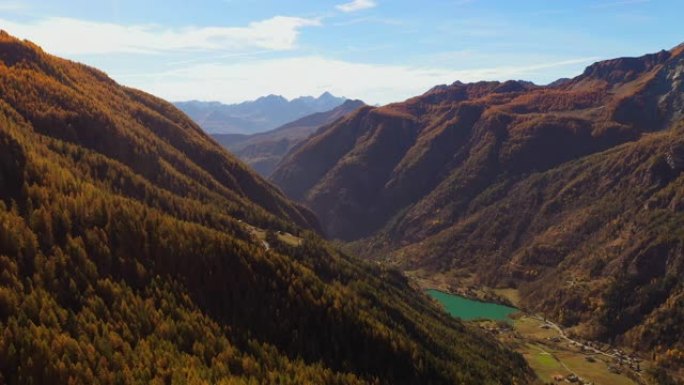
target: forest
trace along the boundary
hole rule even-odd
[[[318,224],[310,212],[286,199],[280,192],[237,161],[170,104],[139,91],[121,87],[98,70],[46,54],[34,44],[18,40],[3,32],[0,36],[0,384],[526,384],[534,379],[523,358],[476,329],[446,315],[397,272],[341,253],[320,237]],[[270,231],[287,231],[304,239],[298,247],[272,239],[268,250],[250,233],[246,225]]]

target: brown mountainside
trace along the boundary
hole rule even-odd
[[[476,329],[449,317],[396,272],[341,254],[311,231],[318,226],[310,213],[290,201],[218,145],[172,105],[139,91],[119,86],[100,71],[46,54],[38,47],[0,32],[0,384],[142,384],[156,383],[275,384],[525,384],[534,380],[522,359]]]
[[[486,82],[441,86],[405,102],[377,108],[365,108],[304,142],[284,159],[271,178],[287,195],[304,203],[317,214],[327,235],[353,242],[359,252],[396,263],[404,269],[435,273],[468,273],[485,285],[520,288],[525,305],[545,312],[588,336],[617,340],[647,348],[684,347],[684,331],[674,324],[683,324],[681,266],[684,238],[678,226],[684,218],[681,212],[681,129],[684,106],[684,51],[681,47],[638,58],[624,58],[595,63],[580,76],[544,88],[523,82]],[[631,296],[616,297],[625,289]]]

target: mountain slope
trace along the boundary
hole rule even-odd
[[[217,102],[202,102],[198,101],[176,102],[176,106],[187,114],[201,126],[206,132],[214,134],[226,134],[230,133],[245,134],[251,134],[271,130],[284,124],[314,113],[328,111],[342,104],[346,100],[325,92],[317,98],[309,96],[296,98],[289,101],[282,96],[270,95],[251,101],[228,105]]]
[[[357,252],[394,262],[404,269],[421,271],[426,276],[447,272],[456,286],[464,276],[490,286],[519,288],[525,306],[545,312],[588,337],[620,341],[646,349],[684,348],[684,330],[664,325],[681,324],[680,246],[683,239],[676,225],[683,219],[679,211],[679,146],[684,99],[684,47],[637,58],[625,58],[596,63],[576,78],[543,88],[522,82],[485,82],[438,87],[421,96],[390,106],[363,109],[303,143],[285,158],[272,177],[287,195],[302,202],[315,211],[328,235],[355,242]],[[660,211],[647,208],[653,198],[663,207]],[[629,297],[615,298],[624,289],[634,294]]]
[[[284,125],[271,131],[250,135],[220,134],[213,134],[212,137],[260,174],[264,176],[269,176],[286,153],[321,127],[344,117],[366,104],[358,100],[348,100],[339,106],[329,111],[312,114]]]
[[[443,313],[423,295],[411,289],[400,274],[340,254],[307,229],[316,226],[308,213],[281,197],[277,191],[229,155],[173,106],[144,93],[119,86],[95,69],[47,55],[36,46],[0,32],[0,343],[0,382],[9,384],[209,383],[451,384],[524,384],[532,379],[521,357]],[[300,246],[280,242],[274,231],[287,231],[303,237]],[[270,229],[267,247],[254,234],[255,228]]]

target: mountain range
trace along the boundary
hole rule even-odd
[[[625,345],[663,357],[684,352],[684,209],[684,45],[640,57],[601,61],[590,66],[579,76],[543,86],[521,81],[460,83],[436,87],[419,97],[381,107],[364,107],[313,135],[288,154],[270,177],[285,194],[313,210],[327,235],[345,241],[349,250],[396,267],[428,281],[438,276],[453,287],[468,285],[515,290],[520,296],[519,304],[529,310],[547,315],[581,337]]]
[[[522,358],[479,329],[450,317],[396,271],[343,254],[319,236],[319,224],[310,211],[284,197],[282,193],[227,152],[173,105],[143,92],[119,85],[99,70],[47,54],[35,44],[0,33],[0,384],[129,384],[140,383],[293,384],[531,384],[535,378]]]
[[[291,149],[322,127],[344,117],[365,105],[361,100],[346,100],[345,102],[329,111],[315,113],[296,120],[270,131],[251,135],[231,134],[212,134],[213,138],[264,177],[270,175],[276,166]]]
[[[271,130],[300,118],[316,113],[328,111],[342,104],[347,99],[334,96],[327,91],[316,98],[311,96],[300,97],[290,100],[278,95],[268,95],[257,99],[236,104],[223,104],[219,102],[188,101],[174,103],[176,107],[183,111],[203,129],[210,134],[252,134]]]

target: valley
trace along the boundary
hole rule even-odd
[[[525,308],[521,321],[505,333],[493,333],[525,358],[544,380],[551,381],[555,375],[575,375],[591,382],[612,384],[681,381],[683,341],[682,284],[684,238],[681,233],[682,149],[684,123],[681,113],[683,89],[684,45],[669,50],[634,58],[623,58],[594,63],[578,77],[546,87],[518,81],[461,83],[438,87],[408,101],[375,108],[365,107],[313,135],[284,157],[270,178],[288,196],[315,211],[327,236],[337,239],[346,251],[403,271],[418,290],[439,290],[468,298]],[[541,338],[533,325],[540,318],[550,321],[535,328],[548,328],[558,335]],[[623,349],[639,356],[639,365],[624,356]]]
[[[582,341],[570,337],[562,327],[540,316],[497,303],[511,298],[501,298],[496,302],[485,302],[430,289],[426,292],[442,305],[451,315],[473,323],[521,354],[543,382],[555,384],[571,382],[581,384],[626,385],[642,385],[647,383],[643,374],[654,364],[636,354],[627,354],[609,345]],[[484,289],[480,291],[493,299],[497,295],[495,290]],[[477,296],[475,289],[461,290]],[[508,292],[509,297],[518,293]]]
[[[288,196],[316,212],[325,234],[340,241],[346,251],[405,272],[419,288],[440,290],[485,300],[496,299],[495,289],[532,314],[542,314],[578,340],[595,341],[635,352],[676,374],[684,363],[684,311],[682,210],[684,121],[681,112],[684,101],[684,45],[639,57],[612,59],[591,64],[577,77],[544,87],[521,81],[460,83],[441,86],[404,102],[361,109],[312,136],[285,157],[270,178]]]
[[[321,237],[318,221],[309,210],[294,202],[216,143],[183,113],[165,101],[141,91],[122,86],[97,69],[48,54],[38,46],[0,31],[0,384],[250,384],[261,383],[284,384],[528,384],[535,378],[522,357],[475,328],[450,317],[412,287],[401,274],[342,252]]]
[[[105,4],[94,2],[16,0],[0,6],[0,385],[684,385],[684,47],[679,32],[684,5],[674,0],[642,1],[588,0],[561,2],[357,0],[291,2],[200,0],[196,3],[119,0]]]
[[[269,177],[277,165],[288,152],[318,130],[329,124],[350,114],[365,104],[358,100],[346,100],[345,102],[328,111],[314,113],[285,124],[272,130],[249,135],[235,134],[212,134],[213,139],[230,151],[264,177]]]

